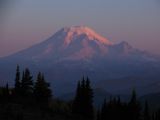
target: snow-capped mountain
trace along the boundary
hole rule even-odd
[[[122,57],[135,56],[139,55],[139,57],[144,57],[144,53],[134,48],[126,42],[122,42],[118,44],[115,44],[107,39],[96,33],[96,32],[89,28],[85,26],[75,26],[71,27],[67,27],[63,28],[57,32],[47,40],[39,44],[35,45],[31,47],[9,57],[14,57],[16,58],[21,57],[21,59],[27,60],[31,60],[35,62],[39,62],[43,60],[48,60],[56,62],[66,60],[90,60],[94,58],[111,59],[113,58],[111,57]]]
[[[76,26],[72,27],[67,27],[63,28],[57,32],[51,37],[47,40],[26,50],[19,52],[18,56],[19,55],[23,55],[22,56],[27,58],[27,57],[31,58],[36,61],[38,61],[42,59],[46,59],[46,58],[50,59],[54,61],[66,59],[71,60],[77,60],[86,59],[92,57],[93,57],[96,55],[105,55],[107,52],[108,46],[111,46],[113,43],[98,34],[91,29],[87,27],[83,26]]]
[[[83,26],[75,26],[71,27],[66,27],[61,29],[48,39],[41,43],[35,45],[29,48],[7,57],[0,59],[0,65],[3,70],[4,71],[0,70],[0,79],[7,80],[11,80],[11,78],[14,78],[14,73],[16,65],[18,64],[23,67],[30,67],[34,74],[39,71],[44,72],[47,78],[51,83],[53,82],[54,89],[63,94],[66,90],[71,90],[76,82],[74,82],[78,80],[84,75],[88,75],[96,86],[101,87],[107,89],[107,85],[109,91],[117,91],[130,88],[137,87],[152,83],[153,81],[147,79],[154,78],[154,83],[157,79],[158,74],[160,71],[160,64],[159,60],[145,52],[139,50],[134,48],[126,42],[122,42],[118,44],[115,44],[104,37],[103,37],[90,28]],[[113,83],[118,83],[121,81],[118,88],[115,88]],[[67,87],[63,87],[63,90],[59,90],[60,86],[65,86]],[[124,78],[129,80],[118,80]],[[130,83],[130,78],[133,79]],[[107,81],[111,79],[113,81]]]

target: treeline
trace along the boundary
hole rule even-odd
[[[19,66],[17,66],[15,81],[15,85],[12,91],[10,91],[12,96],[14,100],[18,102],[22,102],[27,105],[32,103],[35,102],[40,106],[45,106],[49,104],[49,100],[50,100],[52,96],[52,92],[50,88],[48,87],[50,87],[49,83],[46,82],[44,76],[41,72],[38,73],[37,78],[35,82],[33,81],[33,77],[30,72],[28,68],[27,68],[23,71],[22,78],[21,76],[19,68]]]
[[[53,98],[54,93],[52,91],[48,82],[47,83],[44,76],[40,71],[37,75],[36,80],[33,80],[33,76],[31,74],[29,69],[27,68],[21,73],[19,66],[17,66],[15,77],[15,82],[14,87],[10,88],[8,84],[4,87],[0,87],[0,120],[122,120],[160,120],[160,109],[155,112],[152,112],[147,101],[143,105],[137,98],[136,92],[134,90],[131,97],[130,102],[123,102],[120,97],[116,97],[112,98],[108,101],[105,99],[100,108],[95,108],[93,104],[94,92],[91,86],[89,77],[81,79],[83,80],[78,81],[77,86],[75,97],[74,96],[73,101],[65,102],[54,97]]]
[[[37,110],[39,109],[41,111],[45,110],[49,108],[49,104],[52,99],[52,91],[51,91],[49,83],[47,83],[45,79],[43,74],[40,72],[39,72],[35,81],[34,81],[29,69],[27,67],[21,74],[19,67],[20,66],[17,66],[15,78],[15,83],[14,88],[9,88],[8,82],[5,87],[1,87],[0,90],[0,119],[9,120],[23,120],[25,114],[26,117],[25,110],[29,115],[29,111],[32,110]],[[32,117],[32,112],[30,114]]]

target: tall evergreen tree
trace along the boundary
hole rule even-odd
[[[76,93],[76,94],[75,98],[73,102],[73,106],[72,110],[74,114],[80,115],[89,119],[93,119],[94,115],[93,104],[93,91],[90,85],[90,81],[88,77],[86,81],[84,78],[80,81],[82,82],[78,82]]]
[[[6,91],[6,95],[9,96],[10,94],[9,86],[7,82],[5,89]]]
[[[29,96],[31,96],[33,92],[33,82],[32,77],[28,68],[27,67],[23,73],[21,84],[21,87],[22,95],[26,97]]]
[[[21,90],[21,86],[20,75],[19,65],[17,65],[16,71],[15,84],[14,90],[15,90],[16,97],[20,95]]]
[[[79,80],[78,82],[76,92],[76,94],[73,102],[72,113],[76,113],[74,114],[79,113],[80,113],[81,109],[81,84]]]
[[[105,98],[104,101],[102,105],[101,112],[101,118],[100,116],[101,120],[106,120],[107,118],[107,112],[108,114],[107,107],[107,103]]]
[[[2,100],[4,103],[8,103],[10,99],[10,92],[8,82],[4,88],[2,88]]]
[[[46,82],[44,78],[44,75],[43,75],[39,72],[37,76],[37,78],[34,88],[34,95],[37,103],[39,103],[41,105],[47,105],[49,101],[49,100],[51,97],[52,96],[51,91],[49,87],[49,83]]]
[[[87,77],[85,85],[85,93],[83,94],[87,94],[85,96],[85,102],[84,100],[85,104],[86,109],[85,107],[86,112],[84,113],[88,113],[85,115],[88,116],[88,117],[93,119],[94,118],[94,114],[93,101],[93,91],[90,85],[90,81],[88,77]]]
[[[143,116],[144,120],[151,120],[150,111],[149,110],[148,103],[149,102],[145,101],[145,106]]]
[[[140,120],[141,115],[140,112],[141,114],[141,109],[139,101],[138,102],[135,90],[133,90],[131,99],[128,105],[128,108],[129,116],[128,116],[130,120]]]
[[[10,91],[8,83],[7,82],[5,89],[5,91],[7,99],[9,99],[10,95]]]

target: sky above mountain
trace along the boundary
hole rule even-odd
[[[66,26],[84,25],[92,28],[102,35],[107,38],[113,42],[117,43],[123,41],[129,42],[133,46],[145,50],[149,51],[156,54],[160,54],[160,23],[159,25],[160,17],[160,4],[159,0],[96,0],[36,0],[3,0],[0,3],[0,57],[5,56],[45,40],[46,39],[54,34],[58,30]]]

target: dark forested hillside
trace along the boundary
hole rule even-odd
[[[136,91],[134,89],[128,102],[123,101],[120,96],[115,97],[111,96],[109,99],[105,96],[102,105],[98,107],[93,106],[95,94],[93,89],[90,83],[90,79],[87,77],[83,77],[77,84],[77,88],[75,92],[75,96],[69,101],[63,101],[55,96],[54,90],[50,90],[50,84],[46,81],[44,73],[39,72],[36,77],[33,77],[29,69],[27,68],[21,71],[19,66],[17,66],[15,78],[11,78],[14,80],[14,85],[12,88],[7,82],[5,86],[0,86],[0,120],[160,120],[160,109],[158,108],[152,110],[151,101],[151,97],[153,101],[153,99],[157,99],[157,97],[154,98],[154,94],[152,95],[144,96],[142,101],[138,99]],[[160,102],[157,101],[156,103],[159,104]]]

